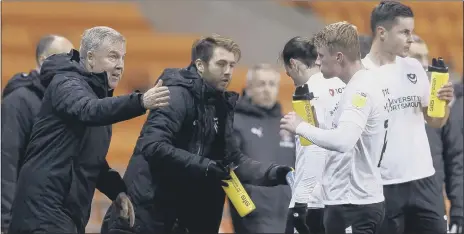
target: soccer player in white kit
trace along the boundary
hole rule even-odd
[[[328,151],[316,145],[302,146],[299,141],[299,137],[296,137],[296,146],[295,181],[292,187],[292,197],[289,208],[288,220],[286,234],[293,234],[295,229],[301,234],[311,233],[312,234],[324,234],[323,217],[323,203],[321,194],[322,190],[321,184],[323,170]],[[315,64],[317,57],[317,52],[312,39],[301,37],[294,37],[286,43],[281,55],[287,74],[293,80],[296,87],[307,84],[314,97],[311,102],[316,112],[315,116],[320,127],[324,126],[327,118],[333,115],[335,109],[345,85],[339,78],[325,79],[320,72],[319,66]]]
[[[407,6],[397,1],[383,1],[373,9],[371,16],[371,28],[374,39],[370,52],[363,60],[364,66],[368,69],[373,69],[380,66],[385,69],[383,75],[387,76],[388,88],[383,91],[388,96],[388,102],[385,107],[389,113],[389,125],[387,142],[382,161],[379,165],[384,185],[384,191],[386,207],[386,216],[381,233],[386,234],[419,233],[424,234],[439,234],[446,233],[445,209],[442,190],[443,184],[434,176],[435,172],[425,129],[424,120],[430,127],[441,127],[447,122],[449,111],[447,107],[445,118],[432,118],[427,115],[427,108],[429,100],[430,87],[427,75],[420,63],[415,59],[407,57],[412,40],[414,25],[414,16],[412,10]],[[448,102],[453,99],[453,91],[452,84],[447,84],[438,93],[439,98]]]
[[[321,72],[325,78],[339,77],[346,85],[333,119],[331,129],[324,129],[313,126],[305,122],[293,112],[285,116],[281,121],[281,128],[295,133],[308,139],[315,144],[330,151],[327,157],[322,180],[324,205],[324,225],[326,234],[338,234],[345,233],[345,229],[350,226],[354,234],[376,233],[384,216],[384,199],[380,171],[377,166],[383,146],[387,113],[384,108],[385,100],[380,82],[376,82],[372,72],[363,69],[360,57],[359,40],[356,28],[347,22],[338,22],[327,26],[315,36],[315,43],[318,54],[317,64],[320,65]]]

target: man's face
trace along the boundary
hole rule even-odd
[[[428,59],[428,49],[425,43],[415,42],[413,44],[412,42],[409,52],[409,57],[411,57],[417,59],[421,64],[425,70],[427,70],[429,62]]]
[[[209,62],[206,64],[202,62],[204,66],[204,69],[202,73],[202,78],[208,82],[211,86],[220,91],[226,91],[227,88],[231,80],[233,71],[236,64],[236,58],[233,52],[227,50],[226,48],[219,47],[214,48],[212,56]]]
[[[412,39],[412,35],[414,28],[414,18],[410,17],[397,17],[394,22],[390,30],[386,30],[385,34],[385,38],[384,45],[386,50],[398,56],[403,57],[408,57],[410,47],[413,41]]]
[[[271,69],[262,69],[255,71],[255,74],[253,74],[253,78],[248,85],[246,94],[251,98],[252,103],[258,106],[269,109],[273,107],[276,103],[279,89],[280,78],[280,74],[275,71]]]
[[[330,53],[329,49],[326,47],[320,47],[322,48],[317,48],[318,57],[316,61],[316,66],[317,64],[320,68],[321,73],[322,73],[324,78],[329,79],[334,77],[338,77],[341,71],[341,66],[338,60],[337,61],[337,56],[339,56],[340,52],[334,53]]]
[[[111,89],[115,89],[122,78],[123,73],[124,69],[124,60],[126,53],[126,42],[118,42],[112,43],[105,41],[97,50],[93,51],[89,51],[87,55],[87,61],[90,65],[91,69],[91,72],[100,73],[106,71],[108,78],[108,82]]]
[[[307,68],[309,67],[297,59],[290,59],[290,64],[284,66],[286,71],[287,76],[289,76],[294,82],[295,86],[300,86],[307,82],[308,79],[313,75],[319,72],[320,71],[319,66],[314,66],[311,68]]]

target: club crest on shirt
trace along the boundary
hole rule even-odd
[[[280,130],[279,134],[281,139],[279,144],[281,148],[282,147],[289,148],[293,148],[295,146],[294,142],[294,138],[293,138],[291,133],[285,130]]]
[[[418,83],[417,82],[417,78],[416,74],[410,73],[411,74],[407,74],[407,77],[410,82],[414,84]]]
[[[367,95],[365,93],[361,92],[358,92],[354,94],[351,101],[353,106],[357,108],[362,108],[366,105],[367,99]]]

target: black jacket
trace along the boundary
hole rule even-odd
[[[20,161],[23,159],[28,139],[32,129],[34,118],[38,113],[45,88],[41,85],[37,72],[34,70],[29,73],[18,73],[9,80],[2,94],[1,113],[1,193],[1,226],[3,231],[8,230],[11,217],[10,213],[16,187],[16,182],[19,171]]]
[[[140,102],[140,94],[133,94],[111,98],[106,73],[96,74],[87,72],[79,62],[79,53],[74,50],[67,54],[53,55],[46,60],[41,69],[40,79],[43,85],[47,88],[43,97],[42,104],[32,131],[25,155],[24,163],[19,174],[15,199],[12,209],[12,219],[9,230],[10,233],[35,233],[39,232],[56,233],[84,232],[90,213],[91,203],[96,187],[114,200],[118,193],[125,191],[125,186],[118,173],[110,169],[105,158],[109,147],[111,136],[111,124],[138,116],[146,113]]]
[[[235,112],[235,119],[234,124],[235,134],[241,151],[255,160],[262,162],[293,166],[295,162],[295,148],[293,135],[281,132],[280,125],[280,121],[282,117],[280,104],[276,104],[273,108],[268,110],[252,104],[250,99],[246,96],[242,96],[237,105]],[[251,198],[257,207],[255,211],[243,218],[240,217],[235,209],[231,206],[231,214],[235,232],[238,233],[284,233],[286,226],[288,209],[291,197],[291,191],[289,186],[265,187],[250,185],[244,185]]]
[[[110,229],[128,229],[137,233],[170,233],[176,224],[184,230],[196,233],[217,233],[220,225],[225,197],[224,191],[218,183],[210,181],[205,174],[208,163],[212,160],[223,160],[235,163],[238,167],[236,173],[243,183],[252,183],[270,186],[278,185],[275,175],[275,164],[263,164],[252,160],[241,153],[233,137],[233,113],[238,94],[230,92],[217,92],[206,84],[199,76],[194,66],[190,66],[186,69],[165,69],[160,78],[165,86],[169,87],[171,97],[169,106],[151,111],[144,125],[123,179],[128,185],[128,193],[135,207],[136,219],[135,228],[130,229],[125,221],[118,218],[112,207],[108,210],[102,229],[102,233],[106,233]]]
[[[439,180],[444,182],[448,199],[450,200],[451,204],[450,216],[464,217],[463,210],[463,191],[464,193],[463,170],[464,159],[463,152],[463,119],[462,86],[456,85],[455,88],[456,99],[451,108],[449,119],[443,128],[438,129],[430,127],[426,125],[426,130],[428,137],[431,151],[436,171],[436,176],[438,176]]]

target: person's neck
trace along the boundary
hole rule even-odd
[[[304,73],[303,78],[300,82],[301,82],[300,84],[294,83],[295,87],[301,86],[307,83],[311,77],[311,76],[315,75],[309,70],[311,69],[307,69],[302,73]]]
[[[344,82],[346,84],[349,82],[354,75],[356,73],[364,68],[360,60],[358,60],[346,66],[345,71],[340,74],[338,78]]]
[[[388,52],[382,49],[382,46],[378,40],[375,40],[372,45],[371,49],[368,55],[367,55],[369,58],[375,65],[380,66],[388,64],[394,64],[396,60],[396,55],[393,53]]]

